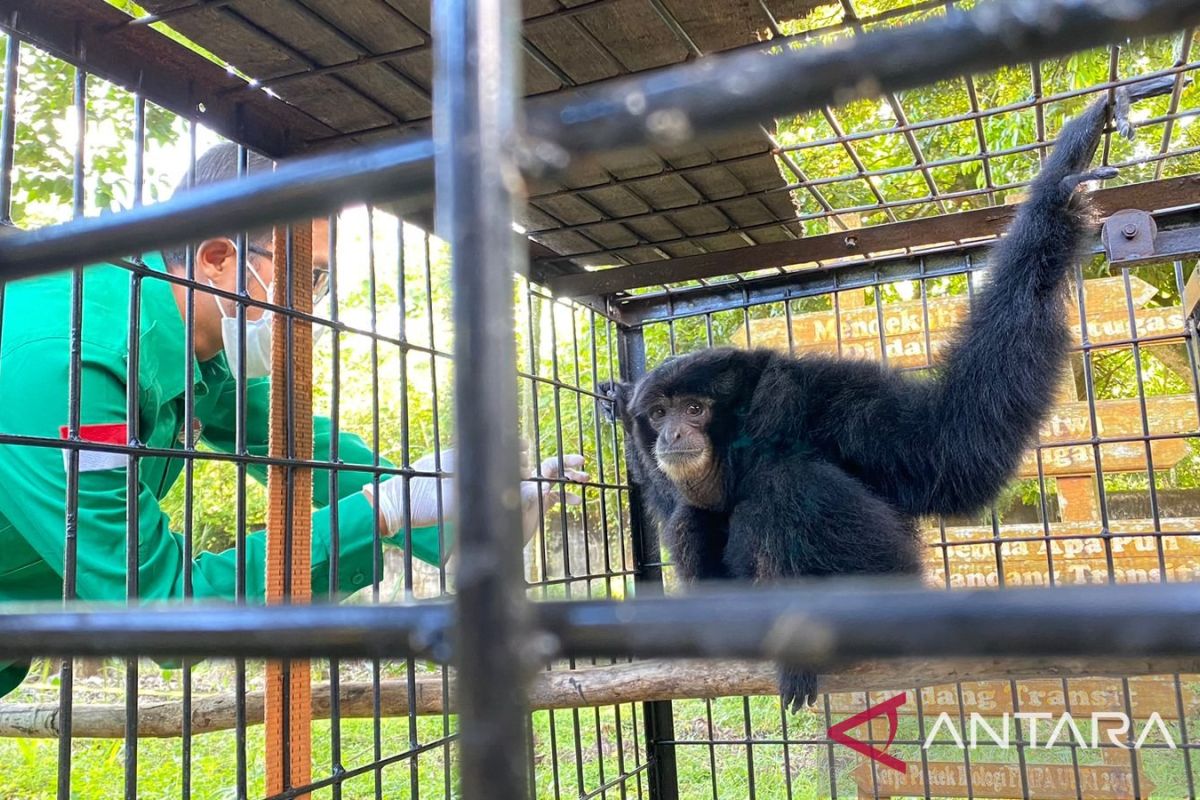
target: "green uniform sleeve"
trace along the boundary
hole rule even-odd
[[[257,378],[246,381],[246,434],[247,450],[252,454],[264,456],[268,454],[270,392],[270,378]],[[220,397],[213,412],[203,420],[202,439],[214,448],[227,452],[234,452],[236,440],[236,382],[231,380],[223,384]],[[433,565],[441,564],[450,551],[449,526],[435,526],[412,528],[413,555],[420,560]],[[341,430],[337,437],[337,454],[339,461],[349,464],[369,465],[374,463],[374,453],[358,435]],[[329,461],[333,438],[333,422],[327,417],[313,417],[314,461]],[[337,495],[344,503],[347,498],[356,496],[364,486],[372,481],[372,474],[365,471],[340,471],[336,473]],[[329,503],[330,470],[314,470],[313,500],[316,507],[323,508]],[[252,465],[247,470],[260,482],[266,482],[266,469],[259,465]],[[385,541],[388,545],[404,547],[405,536],[403,531]],[[368,516],[365,530],[354,529],[354,535],[373,534],[374,520]],[[339,516],[339,531],[343,531],[343,551],[350,521]],[[380,466],[393,467],[387,459],[380,458]]]
[[[127,522],[127,465],[99,468],[93,459],[78,475],[77,594],[83,600],[120,600],[125,598]],[[0,454],[0,510],[51,569],[62,575],[66,510],[66,472],[62,450],[50,447],[7,445]],[[182,598],[184,574],[190,566],[195,597],[233,599],[236,594],[236,554],[232,551],[202,554],[189,565],[184,561],[182,537],[169,530],[168,521],[149,486],[139,481],[134,509],[139,559],[139,596],[145,600]],[[60,426],[67,418],[68,350],[59,339],[37,341],[5,355],[5,369],[39,378],[35,380],[3,382],[0,394],[0,429],[57,439]],[[81,363],[82,421],[83,425],[124,424],[126,415],[126,389],[122,354],[87,346]],[[373,510],[362,494],[354,494],[338,503],[340,539],[338,587],[348,593],[370,582],[374,560]],[[330,563],[329,508],[313,514],[312,583],[315,595],[328,592]],[[253,601],[263,598],[265,537],[261,531],[246,537],[247,597]],[[86,461],[99,451],[84,451],[80,461]]]
[[[248,453],[266,457],[269,445],[270,381],[267,377],[247,380],[246,397],[246,440]],[[236,442],[236,381],[230,380],[222,384],[220,397],[211,413],[203,419],[202,440],[216,449],[226,452],[234,452]],[[350,464],[369,465],[374,463],[374,453],[360,437],[352,433],[340,431],[337,437],[337,454],[339,461]],[[313,417],[314,461],[330,461],[333,423],[328,417]],[[337,497],[342,500],[360,491],[373,478],[368,471],[337,471]],[[330,478],[328,470],[314,470],[313,500],[317,507],[325,507],[329,501]],[[265,484],[267,470],[260,465],[252,465],[247,469],[255,479]],[[380,466],[392,467],[392,463],[381,457]]]

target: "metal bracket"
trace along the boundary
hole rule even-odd
[[[1125,209],[1115,213],[1103,224],[1101,239],[1109,262],[1114,266],[1131,262],[1155,258],[1155,243],[1158,232],[1156,223],[1148,212],[1134,209]]]
[[[1152,215],[1144,210],[1126,209],[1114,213],[1103,225],[1101,239],[1111,267],[1125,267],[1154,262],[1166,262],[1200,255],[1200,227],[1173,228],[1160,232]]]

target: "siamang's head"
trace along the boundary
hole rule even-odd
[[[761,369],[762,357],[760,353],[729,348],[715,348],[672,359],[645,375],[636,385],[618,384],[604,387],[612,407],[605,410],[613,418],[620,417],[637,446],[644,454],[653,456],[653,461],[670,480],[681,488],[712,475],[730,444],[738,435],[737,422]]]

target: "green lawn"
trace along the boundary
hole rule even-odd
[[[811,800],[831,797],[829,757],[833,756],[838,797],[857,797],[850,772],[860,761],[849,749],[821,744],[826,724],[822,713],[809,712],[784,719],[774,698],[724,698],[713,702],[687,701],[674,703],[676,751],[681,799],[747,800],[752,788],[757,798]],[[629,706],[538,713],[533,716],[535,746],[533,756],[536,797],[557,800],[591,794],[612,800],[646,797],[641,707]],[[377,779],[383,798],[457,798],[453,768],[448,778],[444,761],[453,748],[445,736],[454,730],[454,719],[418,718],[415,738],[421,753],[348,779],[343,785],[343,798],[375,798]],[[57,740],[1,739],[0,756],[8,767],[0,772],[0,798],[51,798],[57,793]],[[236,798],[236,741],[232,731],[195,736],[191,747],[191,797],[202,800]],[[121,740],[76,740],[73,749],[72,795],[81,798],[118,797],[123,792],[124,748]],[[142,740],[138,749],[139,798],[182,798],[182,742],[170,740]],[[1142,753],[1143,770],[1157,786],[1154,798],[1188,798],[1187,768],[1182,750],[1154,749]],[[342,763],[349,772],[374,762],[376,733],[372,720],[343,720],[341,728]],[[76,702],[120,703],[122,698],[120,669],[112,666],[98,679],[78,684]],[[379,726],[380,751],[385,758],[410,751],[409,719],[384,719]],[[228,691],[233,673],[228,664],[214,663],[196,667],[195,694]],[[262,797],[263,730],[252,726],[247,735],[250,797]],[[10,702],[49,702],[57,695],[48,669],[32,677]],[[146,697],[178,693],[179,672],[160,672],[146,665],[141,676]],[[314,723],[314,777],[330,775],[330,722]],[[1071,764],[1069,749],[1026,751],[1029,764]],[[991,747],[973,751],[972,762],[1015,763],[1015,752]],[[935,746],[926,756],[932,761],[962,761],[961,749]],[[902,716],[897,740],[916,740],[922,736],[915,719]],[[343,664],[342,680],[362,680],[370,675],[365,664]],[[894,745],[891,752],[913,763],[921,756],[915,745]],[[1097,751],[1080,752],[1080,764],[1101,764]],[[384,667],[384,678],[402,677],[402,664]],[[252,665],[248,678],[252,687],[258,684],[262,671]],[[313,798],[331,798],[329,788],[314,793]],[[1181,739],[1179,725],[1170,724],[1175,737]],[[1200,720],[1189,720],[1190,732]]]

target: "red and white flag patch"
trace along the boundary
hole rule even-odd
[[[127,424],[123,423],[79,425],[79,439],[85,442],[116,445],[128,445]],[[79,472],[87,472],[125,468],[127,464],[127,457],[125,453],[79,448]],[[64,469],[69,469],[70,450],[63,450]],[[60,426],[60,438],[69,439],[69,426]]]

